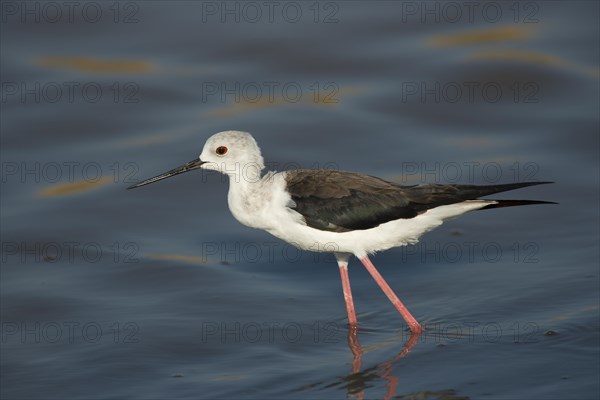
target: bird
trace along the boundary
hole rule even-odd
[[[297,169],[276,172],[267,170],[260,148],[251,133],[239,131],[223,131],[210,136],[205,143],[199,157],[176,168],[128,187],[133,189],[190,171],[200,169],[217,171],[229,177],[228,204],[230,211],[239,222],[248,227],[265,230],[274,236],[303,250],[334,253],[339,269],[349,326],[356,329],[358,325],[348,271],[348,263],[351,256],[358,258],[405,321],[413,334],[423,332],[423,327],[409,311],[372,263],[369,256],[381,251],[417,243],[423,234],[439,226],[446,220],[474,210],[537,204],[557,204],[552,202],[535,200],[497,200],[479,198],[497,193],[551,182],[536,181],[493,185],[431,184],[402,185],[370,175],[331,169]]]

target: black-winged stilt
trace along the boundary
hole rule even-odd
[[[264,161],[257,143],[249,133],[236,131],[224,131],[211,136],[205,144],[199,158],[167,172],[129,187],[135,188],[185,172],[200,168],[218,171],[229,176],[230,182],[228,197],[229,208],[236,219],[244,225],[263,230],[304,250],[335,253],[340,271],[349,324],[355,328],[357,323],[347,266],[349,257],[353,255],[359,259],[407,323],[413,333],[420,333],[423,329],[379,273],[367,255],[379,251],[415,243],[424,233],[442,224],[444,220],[474,210],[523,205],[550,203],[545,201],[519,200],[491,200],[478,198],[496,193],[549,182],[529,182],[486,186],[425,184],[404,186],[375,177],[356,173],[331,170],[311,170],[305,169],[276,172],[265,171]]]

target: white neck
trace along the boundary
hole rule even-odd
[[[262,228],[265,220],[262,215],[269,202],[270,196],[270,179],[262,179],[261,176],[263,165],[257,163],[243,164],[237,171],[229,171],[227,174],[230,180],[230,185],[228,195],[228,202],[230,210],[236,219],[243,224],[251,227]]]

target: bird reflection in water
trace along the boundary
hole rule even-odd
[[[395,396],[399,382],[399,378],[392,375],[396,362],[407,355],[418,342],[422,332],[412,333],[408,340],[404,343],[403,348],[400,352],[390,359],[370,368],[361,371],[363,350],[358,337],[358,328],[354,326],[350,326],[348,332],[348,346],[353,355],[352,368],[351,373],[347,376],[341,379],[346,385],[348,396],[361,400],[364,399],[364,390],[371,385],[368,383],[377,379],[382,379],[386,381],[387,392],[383,399],[389,399]]]

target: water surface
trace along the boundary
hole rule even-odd
[[[1,396],[6,399],[61,398],[382,398],[473,399],[596,399],[599,393],[598,162],[598,3],[590,2],[481,3],[469,19],[469,11],[459,2],[460,19],[442,2],[377,2],[281,3],[271,17],[263,7],[259,18],[241,3],[152,1],[117,4],[95,3],[102,16],[82,15],[84,2],[69,21],[67,9],[58,21],[37,2],[18,2],[2,13],[2,135]],[[300,252],[265,233],[240,226],[226,207],[227,181],[217,174],[196,172],[129,192],[125,186],[196,158],[209,134],[230,128],[253,132],[271,168],[319,167],[358,171],[409,184],[423,182],[487,184],[549,179],[556,184],[525,189],[498,197],[551,200],[559,205],[493,210],[465,215],[424,236],[419,245],[378,254],[372,261],[427,330],[413,344],[402,320],[356,260],[351,261],[350,273],[360,325],[358,342],[348,335],[339,275],[332,256]],[[21,14],[26,5],[35,14]]]

